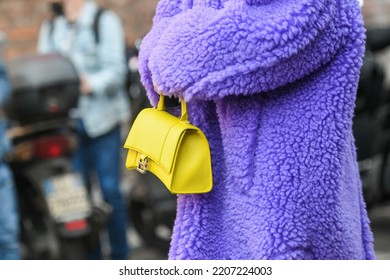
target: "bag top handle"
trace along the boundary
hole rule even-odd
[[[188,122],[188,115],[186,103],[183,98],[182,100],[181,98],[181,114],[180,121],[187,122]],[[157,106],[157,110],[162,111],[164,111],[165,110],[164,95],[160,94],[160,98]]]

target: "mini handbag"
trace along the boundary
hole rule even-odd
[[[194,194],[211,192],[212,186],[212,170],[209,144],[203,132],[197,127],[189,123],[186,104],[184,100],[181,101],[181,117],[178,118],[165,111],[164,96],[160,94],[160,98],[157,108],[148,108],[141,111],[136,118],[130,130],[124,146],[128,151],[126,161],[126,169],[135,169],[141,173],[151,172],[158,177],[171,193],[178,194]]]

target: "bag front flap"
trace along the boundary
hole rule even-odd
[[[146,156],[161,166],[167,173],[171,172],[181,140],[187,129],[198,130],[195,126],[182,122],[178,119],[165,111],[160,111],[153,108],[147,108],[140,112],[132,126],[124,146],[125,148],[134,150]]]

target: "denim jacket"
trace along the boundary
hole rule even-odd
[[[108,10],[103,13],[99,21],[99,30],[100,42],[96,44],[92,26],[94,18],[98,8],[94,1],[86,1],[78,21],[72,24],[69,23],[65,17],[61,16],[56,18],[53,23],[54,25],[52,31],[50,31],[50,23],[45,21],[42,25],[38,43],[38,51],[42,53],[58,52],[70,58],[73,62],[80,76],[86,76],[92,89],[92,93],[88,95],[82,95],[79,100],[77,114],[82,120],[89,137],[95,137],[104,134],[123,121],[127,121],[130,117],[129,102],[126,96],[124,86],[126,70],[126,66],[124,58],[125,50],[124,34],[121,22],[118,16],[113,12]]]
[[[1,106],[2,108],[10,94],[10,84],[3,64],[0,58],[0,108]],[[2,164],[2,159],[6,152],[7,153],[11,148],[10,142],[9,140],[7,136],[6,138],[6,122],[3,118],[1,111],[0,113],[0,164]]]

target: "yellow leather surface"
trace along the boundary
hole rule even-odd
[[[146,170],[156,175],[172,193],[179,194],[188,194],[203,193],[211,191],[212,187],[212,172],[210,152],[208,141],[202,131],[198,128],[189,123],[178,118],[161,109],[149,108],[145,109],[140,112],[131,128],[125,143],[124,147],[129,149],[126,160],[126,167],[129,169],[136,169],[139,165],[140,159],[148,158]],[[186,111],[186,106],[181,107]]]

